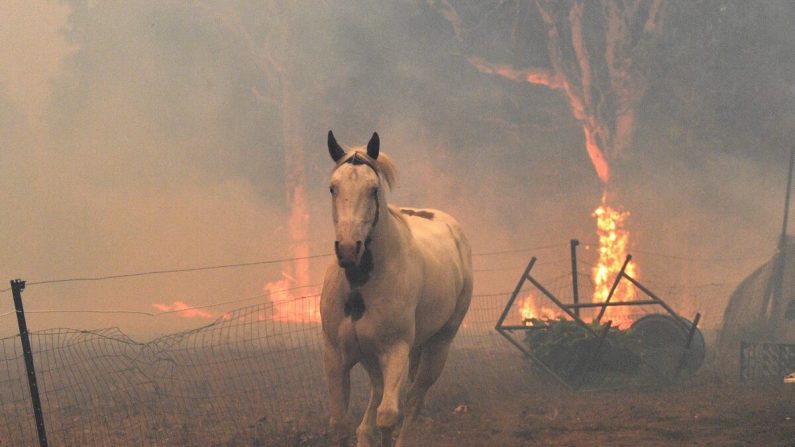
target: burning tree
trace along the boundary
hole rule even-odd
[[[645,94],[647,83],[642,58],[660,34],[664,15],[662,0],[540,1],[500,2],[496,6],[479,3],[490,10],[480,12],[479,17],[501,16],[498,26],[507,31],[515,44],[522,30],[540,22],[545,40],[544,66],[521,67],[490,60],[487,56],[473,52],[467,56],[469,63],[482,73],[497,75],[512,81],[545,87],[560,93],[583,132],[585,148],[603,188],[601,205],[594,211],[599,235],[599,261],[593,272],[595,287],[594,301],[603,301],[607,295],[612,281],[627,254],[628,234],[623,225],[628,213],[609,204],[614,198],[608,194],[614,162],[631,144],[638,107]],[[450,23],[457,39],[466,45],[473,46],[473,36],[486,19],[481,19],[474,26],[459,11],[472,10],[472,5],[446,0],[429,0],[430,4]],[[614,293],[617,299],[631,299],[635,292],[631,286],[623,285]],[[628,316],[616,314],[622,310],[614,308],[607,315],[619,324],[625,323]],[[636,265],[629,263],[627,274],[637,275]],[[526,50],[538,53],[538,47],[531,44]],[[509,11],[502,15],[495,13],[501,8]]]
[[[300,68],[294,67],[295,59],[291,58],[290,15],[295,5],[276,1],[252,4],[209,1],[197,4],[201,9],[234,37],[236,43],[255,65],[261,76],[261,84],[251,87],[251,93],[264,108],[277,108],[279,112],[285,175],[286,202],[291,206],[288,222],[289,252],[292,259],[284,263],[281,279],[265,283],[264,290],[276,307],[276,318],[319,321],[319,310],[300,308],[289,290],[308,285],[310,281],[310,272],[308,246],[309,215],[307,210],[304,191],[306,182],[304,148],[302,107],[294,80]]]

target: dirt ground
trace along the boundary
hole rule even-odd
[[[795,385],[772,384],[752,385],[718,379],[715,375],[706,373],[684,380],[673,387],[639,390],[568,392],[552,384],[542,384],[516,391],[499,399],[460,401],[437,395],[429,400],[422,426],[423,445],[443,447],[492,446],[795,446]]]

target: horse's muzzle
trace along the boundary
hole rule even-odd
[[[354,243],[348,242],[335,241],[335,250],[337,257],[339,266],[345,268],[356,266],[360,261],[363,244],[361,240]]]

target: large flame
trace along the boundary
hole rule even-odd
[[[625,228],[625,221],[631,213],[609,206],[603,194],[600,206],[594,211],[593,215],[597,221],[597,232],[599,239],[599,257],[597,263],[592,272],[592,276],[595,287],[594,291],[593,302],[604,302],[608,297],[613,284],[628,254],[629,233]],[[626,328],[633,322],[630,306],[619,306],[617,307],[608,307],[602,321],[612,320],[615,327]],[[621,280],[614,293],[611,302],[633,300],[637,293],[635,287],[629,281]],[[624,272],[633,278],[638,279],[638,271],[636,265],[630,261]]]
[[[302,185],[295,185],[291,196],[291,213],[288,222],[288,232],[290,240],[290,253],[293,259],[286,262],[281,273],[282,278],[268,282],[263,286],[263,290],[274,307],[273,319],[279,321],[320,322],[319,300],[301,299],[308,295],[312,295],[317,292],[308,286],[310,282],[309,250],[307,241],[308,233],[308,214],[306,210]],[[300,289],[300,293],[296,293],[296,289]]]

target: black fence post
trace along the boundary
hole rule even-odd
[[[14,303],[19,329],[31,397],[40,447],[47,447],[48,445],[42,409],[35,372],[31,347],[23,307],[21,293],[25,286],[25,281],[17,279],[11,281],[11,286]]]
[[[579,241],[573,238],[570,242],[571,261],[572,275],[572,282],[573,304],[577,305],[579,302],[578,275],[577,277],[577,257],[576,248],[579,244]],[[575,306],[574,311],[575,314],[578,318],[580,315],[580,308]]]

